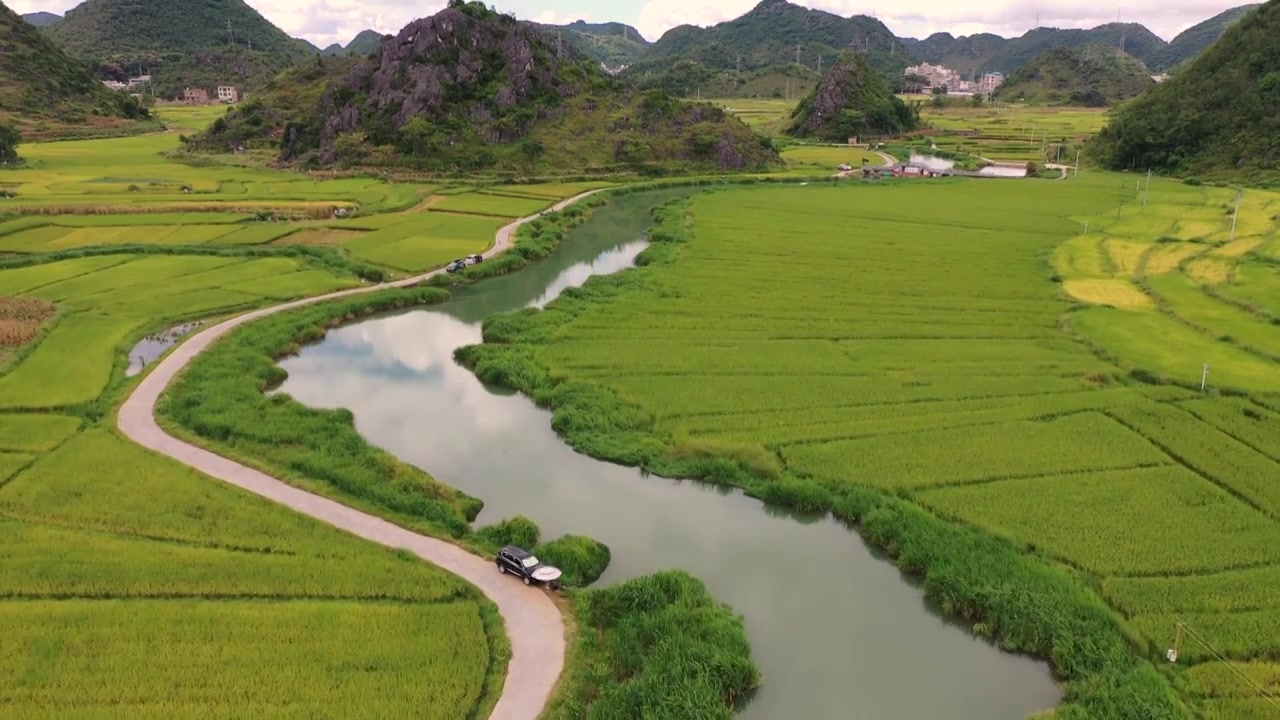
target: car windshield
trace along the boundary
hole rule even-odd
[[[538,565],[539,563],[538,559],[534,556],[531,555],[521,560],[522,564],[525,568],[532,568]]]

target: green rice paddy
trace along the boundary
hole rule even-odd
[[[945,182],[723,190],[701,194],[666,222],[644,268],[591,282],[586,292],[557,300],[545,312],[493,318],[486,326],[486,345],[459,354],[483,378],[515,384],[556,408],[554,424],[576,448],[605,457],[746,486],[753,492],[808,509],[838,509],[866,488],[881,490],[1070,568],[1118,612],[1139,653],[1161,666],[1181,620],[1204,641],[1185,644],[1174,672],[1188,679],[1186,700],[1209,716],[1231,720],[1264,717],[1270,706],[1249,685],[1214,674],[1214,684],[1197,684],[1222,655],[1248,674],[1276,657],[1280,607],[1271,589],[1280,559],[1280,373],[1272,317],[1264,308],[1280,267],[1260,251],[1276,237],[1280,195],[1248,191],[1231,240],[1228,191],[1155,181],[1145,208],[1129,177],[1085,174],[1064,182]],[[904,560],[932,583],[958,581],[965,571],[949,566],[935,579],[927,557]],[[1207,390],[1199,390],[1203,362],[1211,364]],[[1217,265],[1195,272],[1195,262],[1208,257]],[[668,225],[691,222],[688,238]]]
[[[0,296],[47,299],[58,309],[33,342],[0,351],[0,533],[0,632],[8,639],[0,666],[4,688],[1,715],[160,718],[253,715],[267,717],[349,716],[471,718],[493,704],[505,671],[505,638],[493,608],[474,588],[437,568],[355,539],[225,486],[126,442],[113,431],[115,407],[127,392],[126,353],[140,337],[175,324],[358,285],[353,269],[365,262],[391,273],[420,272],[488,247],[503,219],[536,211],[580,190],[578,184],[522,186],[500,195],[462,186],[436,198],[438,187],[361,178],[326,179],[231,165],[185,165],[162,154],[177,146],[176,132],[149,136],[23,146],[29,167],[5,173],[4,181],[19,197],[0,201]],[[189,127],[210,121],[208,111],[177,108],[165,117]],[[311,254],[284,247],[295,234],[302,244],[330,245]],[[448,199],[463,212],[441,212],[428,206]],[[355,211],[349,220],[330,216],[335,206]]]

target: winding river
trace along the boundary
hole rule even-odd
[[[485,502],[479,525],[522,513],[540,524],[545,540],[566,533],[586,534],[609,544],[614,558],[602,584],[664,569],[683,568],[705,581],[714,595],[742,614],[765,687],[740,715],[747,720],[852,718],[891,719],[1016,720],[1056,704],[1060,695],[1044,663],[1004,653],[943,618],[915,586],[845,526],[827,517],[800,516],[722,488],[650,476],[574,453],[551,430],[549,414],[518,394],[484,385],[452,360],[454,348],[480,342],[482,318],[496,312],[546,304],[566,288],[629,267],[643,247],[649,208],[679,191],[665,191],[620,197],[575,231],[552,258],[510,275],[456,291],[454,299],[440,306],[370,319],[330,332],[326,339],[282,363],[290,377],[281,390],[314,407],[350,408],[360,431],[373,442]]]

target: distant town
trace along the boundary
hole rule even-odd
[[[904,71],[904,77],[916,79],[915,91],[923,93],[944,92],[951,95],[991,95],[1004,81],[1005,77],[1003,73],[995,72],[984,73],[975,80],[963,80],[960,73],[944,66],[927,63],[908,67]]]

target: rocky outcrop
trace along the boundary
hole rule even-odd
[[[850,137],[894,135],[914,128],[918,120],[914,112],[895,96],[882,76],[869,66],[861,54],[846,53],[826,71],[814,91],[800,103],[793,115],[793,125],[788,132],[798,137],[809,137],[834,142],[844,142]]]

